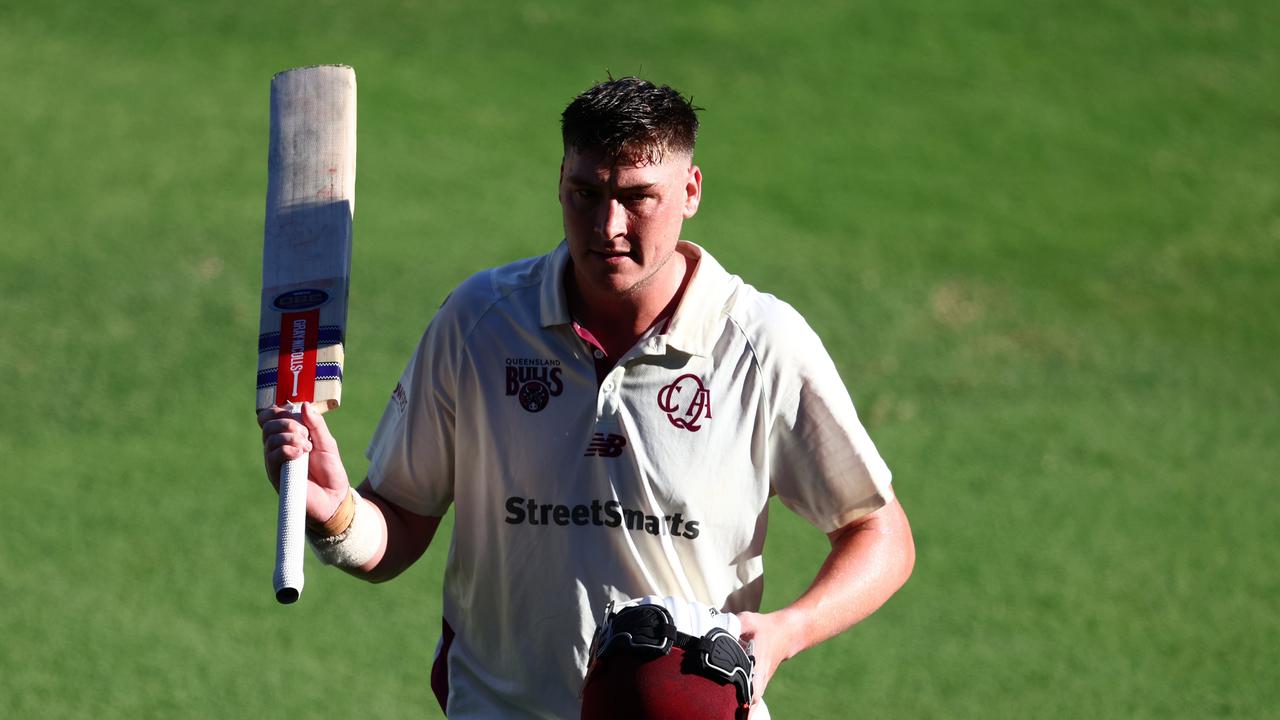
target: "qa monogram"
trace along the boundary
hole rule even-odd
[[[658,406],[667,416],[672,425],[678,428],[694,432],[701,428],[701,421],[712,418],[710,393],[703,385],[699,377],[693,374],[683,374],[672,383],[661,388],[657,396]]]

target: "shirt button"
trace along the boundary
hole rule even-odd
[[[612,392],[613,388],[613,383],[609,382],[603,383],[602,389],[607,393]]]
[[[597,349],[592,353],[596,359],[602,359],[606,356],[604,354],[601,350]]]

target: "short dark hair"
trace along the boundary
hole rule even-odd
[[[572,149],[582,152],[599,152],[611,159],[623,159],[629,162],[660,162],[666,152],[693,153],[698,126],[697,108],[679,92],[667,85],[659,86],[638,77],[624,77],[599,83],[576,97],[562,113],[561,126],[565,153]]]

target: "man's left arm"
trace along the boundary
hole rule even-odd
[[[841,633],[872,614],[906,582],[914,566],[915,550],[909,523],[901,506],[895,499],[879,509],[829,533],[831,549],[812,584],[798,599],[786,607],[770,613],[737,612],[742,624],[742,640],[753,640],[756,662],[753,704],[759,700],[778,665],[802,651]]]

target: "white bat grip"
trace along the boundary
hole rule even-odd
[[[274,576],[274,586],[277,600],[283,604],[293,603],[299,598],[304,586],[304,559],[306,507],[309,453],[305,453],[299,458],[288,462],[282,467],[279,488],[279,508],[276,561]]]

